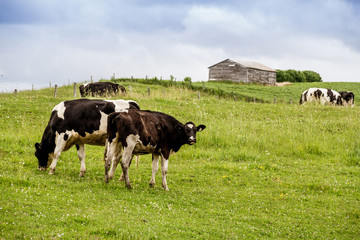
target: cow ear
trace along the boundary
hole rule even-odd
[[[197,131],[200,132],[206,128],[206,126],[204,125],[200,125],[198,126],[197,127]]]
[[[41,147],[39,143],[35,143],[35,147],[38,151],[39,149],[40,151]]]

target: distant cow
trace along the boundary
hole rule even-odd
[[[162,187],[168,191],[166,176],[168,169],[168,160],[171,153],[176,152],[185,144],[196,144],[196,133],[201,131],[206,128],[204,125],[195,126],[191,121],[183,124],[173,117],[163,113],[158,112],[135,110],[129,110],[128,112],[116,113],[110,114],[108,120],[108,130],[105,161],[105,182],[112,178],[116,168],[122,157],[121,164],[126,186],[131,189],[128,171],[133,155],[152,154],[153,161],[152,166],[152,176],[150,182],[152,188],[155,184],[155,175],[158,169],[159,158],[161,157],[162,179]]]
[[[87,83],[79,86],[79,90],[81,95],[81,97],[85,97],[91,95],[92,97],[99,96],[115,95],[119,93],[125,94],[126,92],[126,88],[118,84],[109,82],[97,82],[95,83]]]
[[[349,106],[353,107],[354,105],[354,94],[352,92],[346,91],[342,91],[338,93],[341,95],[341,96],[343,100],[343,105],[345,106]]]
[[[300,101],[300,104],[304,104],[308,102],[318,102],[322,104],[323,105],[327,104],[334,105],[343,105],[343,100],[340,94],[334,90],[321,88],[310,88],[302,93]]]
[[[41,143],[35,143],[36,150],[35,154],[38,159],[38,170],[45,170],[50,164],[50,170],[49,174],[54,174],[57,161],[63,151],[66,151],[76,144],[79,159],[81,163],[80,176],[84,176],[86,170],[85,163],[85,151],[84,144],[99,145],[104,146],[106,141],[107,127],[107,119],[109,114],[115,112],[126,111],[129,109],[139,109],[138,105],[135,101],[127,100],[99,100],[79,99],[77,100],[63,101],[53,108],[50,119],[42,137]]]

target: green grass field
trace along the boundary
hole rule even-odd
[[[16,98],[11,94],[0,94],[0,183],[2,192],[0,198],[0,239],[7,239],[300,239],[358,239],[360,235],[360,158],[359,122],[360,107],[349,108],[311,105],[301,106],[297,105],[301,92],[315,84],[296,84],[284,87],[207,83],[206,87],[220,88],[229,93],[239,91],[247,96],[265,100],[270,103],[235,101],[230,97],[218,97],[202,92],[199,100],[197,91],[180,88],[151,85],[151,95],[147,96],[147,86],[143,84],[124,82],[124,86],[132,85],[132,92],[127,94],[124,98],[136,100],[142,108],[164,112],[172,115],[182,122],[191,120],[197,124],[204,124],[208,127],[197,135],[197,143],[193,146],[185,146],[176,154],[170,157],[167,179],[170,192],[165,192],[161,187],[161,174],[159,170],[155,188],[149,188],[148,183],[151,177],[151,155],[141,156],[138,169],[131,165],[130,176],[133,190],[126,189],[123,182],[116,181],[121,176],[119,167],[114,180],[104,184],[103,147],[86,146],[86,157],[87,171],[84,178],[78,178],[80,165],[75,148],[63,153],[57,165],[56,174],[52,175],[37,170],[37,160],[34,155],[34,144],[40,140],[49,119],[51,110],[59,101],[72,99],[72,86],[58,88],[58,97],[54,98],[52,89],[19,92]],[[316,86],[353,91],[359,97],[360,83],[317,83]],[[278,104],[272,104],[275,95]],[[290,97],[295,101],[288,105]]]

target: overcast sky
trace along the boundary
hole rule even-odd
[[[70,82],[80,82],[89,80],[92,75],[95,82],[103,77],[109,79],[114,73],[116,77],[155,77],[169,79],[171,75],[182,81],[188,75],[195,81],[206,81],[208,77],[208,67],[225,59],[257,61],[274,69],[312,70],[319,73],[325,81],[360,81],[360,1],[354,0],[204,0],[161,0],[157,1],[141,0],[0,0],[0,92],[15,89],[31,89],[33,83],[36,88],[49,86],[49,82],[60,85]]]

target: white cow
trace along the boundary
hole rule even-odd
[[[310,88],[302,93],[300,101],[300,104],[304,104],[308,102],[317,102],[323,105],[329,104],[332,105],[343,105],[343,99],[340,94],[336,91],[331,89],[317,88]]]

